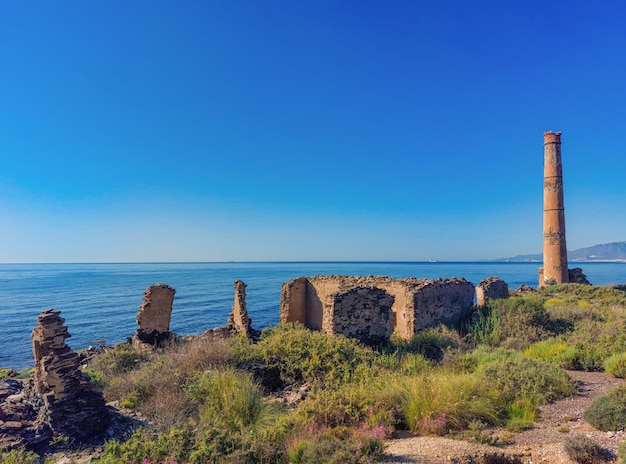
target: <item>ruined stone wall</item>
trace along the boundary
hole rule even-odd
[[[144,292],[143,302],[138,311],[137,316],[137,322],[139,326],[134,337],[135,341],[152,345],[157,345],[170,337],[169,329],[172,311],[175,289],[163,283],[158,283],[147,288]]]
[[[247,286],[244,282],[237,280],[234,282],[235,290],[235,294],[233,307],[227,323],[228,328],[235,332],[246,336],[250,336],[252,328],[251,327],[251,320],[247,313],[246,300],[246,294],[245,290]]]
[[[413,288],[415,315],[415,330],[431,327],[442,323],[448,325],[456,323],[459,319],[470,310],[473,304],[475,289],[473,284],[464,279],[455,278],[449,279],[424,280]]]
[[[311,328],[325,331],[330,334],[339,333],[364,340],[382,340],[394,333],[407,340],[418,330],[442,322],[453,322],[472,306],[474,294],[474,285],[462,279],[433,280],[419,279],[395,279],[387,277],[315,276],[298,278],[284,284],[281,295],[281,322],[301,322]]]
[[[504,281],[497,277],[491,277],[481,281],[476,287],[476,302],[477,306],[484,306],[484,305],[488,299],[503,299],[509,297],[508,286]]]

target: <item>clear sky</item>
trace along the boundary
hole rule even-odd
[[[561,131],[568,249],[626,239],[626,1],[420,1],[416,0],[106,1],[8,1],[0,3],[0,262],[344,260],[476,260],[542,252],[543,131]]]

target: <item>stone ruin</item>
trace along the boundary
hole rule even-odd
[[[64,319],[60,317],[60,311],[50,309],[38,315],[38,323],[31,336],[35,361],[35,367],[25,384],[10,379],[0,383],[0,447],[8,449],[20,446],[32,446],[47,441],[55,434],[66,436],[72,439],[81,440],[102,433],[111,422],[102,393],[95,389],[89,377],[82,374],[79,368],[80,358],[64,341],[71,336],[64,325]]]
[[[404,339],[410,339],[416,331],[442,323],[451,325],[472,309],[475,291],[473,283],[458,278],[429,280],[412,278],[396,279],[388,277],[314,276],[297,278],[283,284],[280,305],[280,322],[300,322],[309,328],[323,331],[329,334],[341,334],[358,339],[364,343],[375,344],[386,341],[394,333]]]
[[[251,326],[251,320],[247,313],[246,300],[246,292],[245,290],[247,286],[243,281],[235,280],[234,284],[235,288],[235,294],[233,307],[228,319],[227,328],[234,333],[244,335],[248,337],[251,336],[254,331]]]
[[[158,283],[147,288],[144,292],[143,302],[138,311],[137,316],[137,323],[140,325],[132,339],[134,344],[141,343],[156,346],[173,337],[175,335],[169,331],[173,302],[176,291],[175,289],[163,283]]]
[[[476,306],[483,307],[488,299],[505,299],[509,297],[509,292],[507,283],[498,277],[490,277],[481,281],[476,287]]]

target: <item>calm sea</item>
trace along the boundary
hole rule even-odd
[[[247,285],[247,306],[254,328],[261,329],[278,322],[281,284],[298,276],[327,275],[376,275],[396,277],[439,278],[462,277],[476,284],[486,277],[500,276],[513,290],[523,284],[536,286],[539,263],[397,262],[290,262],[286,263],[151,263],[97,264],[0,264],[0,319],[4,327],[0,340],[0,367],[22,368],[33,364],[30,334],[41,311],[50,308],[60,309],[72,336],[67,342],[74,350],[104,342],[108,344],[122,342],[136,330],[135,319],[145,288],[161,281],[177,289],[170,329],[180,335],[201,333],[208,329],[225,325],[234,300],[234,279],[243,280]],[[626,283],[626,263],[581,263],[582,270],[595,285]]]

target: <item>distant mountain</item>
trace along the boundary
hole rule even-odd
[[[568,251],[568,261],[578,262],[583,261],[626,261],[626,241],[604,244],[600,244],[572,251]],[[495,261],[532,262],[543,262],[543,254],[535,254],[519,255],[509,258],[498,259]]]
[[[568,260],[575,261],[589,261],[626,260],[626,241],[597,245],[568,252]]]

